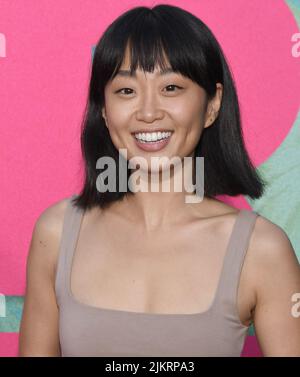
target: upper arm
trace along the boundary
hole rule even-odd
[[[58,309],[56,300],[54,283],[55,279],[55,266],[57,258],[62,226],[63,201],[48,208],[40,215],[35,224],[33,230],[27,259],[26,272],[26,290],[19,334],[19,356],[60,356],[60,351],[58,327]]]
[[[256,288],[256,304],[254,312],[254,321],[255,333],[262,352],[264,356],[300,356],[300,311],[298,302],[298,316],[295,307],[295,296],[297,296],[299,302],[300,288],[300,267],[297,257],[289,239],[283,229],[264,218],[259,218],[260,222],[260,231],[259,242],[257,244],[255,280]]]

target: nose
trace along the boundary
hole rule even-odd
[[[157,98],[155,93],[150,89],[147,91],[145,90],[140,99],[138,111],[137,109],[136,114],[136,119],[139,121],[143,121],[149,123],[151,123],[158,119],[162,119],[164,115],[163,111],[160,107],[159,101]]]

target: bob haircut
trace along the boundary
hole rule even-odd
[[[206,92],[208,100],[216,95],[216,83],[220,82],[223,86],[222,100],[218,116],[210,127],[204,129],[195,150],[195,157],[204,157],[204,195],[208,197],[219,195],[236,196],[242,194],[257,199],[263,194],[265,183],[254,168],[246,151],[242,134],[239,105],[235,85],[223,52],[218,42],[208,27],[194,15],[176,6],[161,4],[151,8],[143,6],[133,8],[119,16],[106,30],[95,47],[92,65],[88,96],[82,121],[81,148],[85,166],[85,181],[80,194],[73,198],[73,204],[84,209],[97,205],[103,208],[115,201],[121,200],[125,195],[135,195],[127,186],[127,192],[118,192],[119,178],[116,173],[116,191],[99,192],[96,186],[96,180],[100,173],[96,168],[96,162],[100,157],[108,156],[114,159],[117,171],[119,171],[119,153],[112,142],[101,111],[105,103],[104,89],[108,81],[114,78],[122,64],[127,44],[130,48],[130,69],[133,73],[138,66],[142,71],[153,72],[157,63],[162,70],[165,66],[164,53],[165,53],[173,70],[180,73],[200,85]],[[132,173],[127,160],[127,178]]]

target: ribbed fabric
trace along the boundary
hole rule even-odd
[[[250,237],[258,214],[254,211],[242,209],[237,216],[230,236],[213,302],[208,310],[194,314],[167,314],[143,313],[101,308],[87,305],[79,302],[73,295],[70,289],[70,281],[73,256],[78,238],[84,211],[74,206],[71,200],[76,196],[71,195],[66,209],[58,259],[55,286],[56,295],[59,308],[59,332],[61,351],[61,356],[121,356],[125,357],[146,356],[184,356],[188,357],[207,356],[240,356],[244,343],[248,328],[241,323],[238,315],[237,298],[238,286],[243,263],[248,247]]]

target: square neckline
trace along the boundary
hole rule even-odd
[[[67,278],[67,294],[72,303],[81,308],[92,312],[105,313],[116,315],[128,316],[144,318],[190,318],[206,316],[212,313],[216,306],[219,296],[221,288],[221,283],[223,279],[225,271],[226,260],[229,254],[232,244],[235,231],[245,209],[240,209],[236,216],[226,248],[222,263],[221,272],[219,276],[216,290],[212,301],[209,307],[205,311],[193,313],[159,313],[141,312],[118,309],[100,307],[86,304],[78,300],[73,294],[71,290],[71,278],[73,261],[79,238],[82,223],[85,212],[84,210],[74,206],[72,202],[73,195],[68,205],[71,205],[72,209],[79,218],[79,225],[77,230],[76,239],[72,250],[68,250],[71,254],[68,261]],[[249,327],[244,325],[241,321],[239,321],[241,326],[245,329]]]

